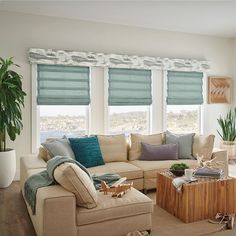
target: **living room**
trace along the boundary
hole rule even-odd
[[[236,3],[229,1],[110,1],[0,1],[1,52],[0,57],[7,59],[13,56],[13,62],[20,67],[12,68],[22,75],[22,88],[26,94],[22,111],[22,119],[23,129],[13,142],[7,135],[7,147],[14,149],[16,153],[16,166],[13,183],[8,187],[0,190],[1,207],[0,218],[0,235],[51,235],[35,230],[20,191],[20,158],[29,155],[36,156],[38,152],[40,144],[57,132],[61,136],[73,136],[73,130],[79,126],[78,136],[91,135],[124,134],[128,137],[132,133],[142,133],[146,135],[158,134],[169,130],[174,133],[196,133],[204,135],[214,135],[214,148],[222,148],[222,139],[216,130],[221,131],[218,120],[220,116],[224,118],[229,111],[235,107],[235,88],[234,77],[236,73],[235,64],[236,51],[235,16]],[[87,102],[73,105],[67,110],[66,105],[53,103],[53,105],[39,102],[37,82],[40,65],[80,66],[89,68]],[[144,230],[151,230],[151,235],[171,235],[175,233],[183,235],[201,235],[205,234],[224,235],[235,235],[235,229],[216,232],[222,225],[208,223],[207,219],[190,223],[184,223],[161,208],[156,206],[155,198],[156,190],[148,190],[146,195],[153,200],[154,210],[151,215],[152,227]],[[151,71],[151,79],[148,84],[143,84],[149,92],[149,97],[144,94],[146,100],[141,101],[139,105],[134,102],[123,104],[108,98],[113,96],[109,91],[109,79],[112,75],[110,68]],[[172,103],[167,104],[166,99],[169,95],[167,91],[167,81],[171,74],[170,71],[187,72],[196,72],[202,75],[201,83],[200,101],[187,105],[183,103],[176,105]],[[227,101],[219,102],[211,102],[209,98],[209,84],[210,78],[224,78],[230,85],[227,95]],[[185,123],[183,116],[178,115],[184,111],[188,114],[194,114],[194,118],[187,118]],[[236,173],[236,167],[231,159],[229,168],[230,174]],[[141,94],[141,90],[135,82],[132,86]],[[107,227],[107,235],[112,235],[113,228]],[[124,116],[130,112],[135,114],[135,118]],[[118,235],[124,235],[123,231],[119,234],[119,229],[115,228]],[[13,199],[17,199],[17,205],[12,204]],[[121,199],[129,196],[129,190]],[[138,184],[135,176],[133,183]],[[116,121],[118,113],[120,121]],[[58,116],[62,120],[54,120]],[[69,128],[72,122],[79,122],[74,124]],[[138,186],[139,191],[145,189]],[[16,213],[12,208],[19,209]],[[186,96],[185,100],[192,99]],[[170,114],[177,115],[171,118]],[[44,135],[48,128],[49,133]],[[135,167],[140,168],[137,163]]]

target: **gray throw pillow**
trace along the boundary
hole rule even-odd
[[[169,160],[177,160],[178,158],[178,146],[177,144],[173,144],[155,145],[149,144],[141,142],[141,155],[140,160],[152,161]]]
[[[68,140],[69,139],[62,138],[64,139],[55,139],[48,141],[45,142],[41,144],[43,147],[47,149],[51,158],[55,157],[56,156],[65,156],[69,157],[73,159],[75,159],[75,156]]]
[[[166,144],[178,144],[178,158],[181,159],[194,159],[193,154],[192,156],[193,150],[193,138],[195,134],[196,133],[182,134],[174,134],[166,130],[165,137]]]

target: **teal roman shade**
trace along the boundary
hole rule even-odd
[[[37,104],[40,105],[88,105],[90,102],[90,97],[89,74],[89,67],[70,66],[58,65],[45,65],[41,64],[37,66],[37,77],[38,87]]]
[[[131,69],[109,68],[109,93],[108,104],[111,106],[118,106],[139,105],[148,105],[152,104],[151,83],[151,70]]]
[[[167,104],[170,105],[190,105],[201,104],[203,103],[203,99],[202,84],[203,73],[197,72],[186,72],[168,71],[167,78]]]

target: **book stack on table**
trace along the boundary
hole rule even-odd
[[[219,179],[223,177],[224,173],[225,172],[221,169],[212,168],[208,167],[202,167],[200,168],[199,168],[195,171],[194,176],[195,177],[200,178],[198,177],[212,178]]]

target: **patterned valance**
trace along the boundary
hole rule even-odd
[[[205,61],[198,60],[192,59],[175,59],[155,57],[145,56],[135,56],[114,54],[110,54],[87,52],[67,51],[63,50],[43,49],[38,49],[32,48],[29,52],[29,59],[30,63],[41,64],[62,65],[85,66],[89,66],[119,68],[147,69],[171,70],[180,71],[192,71],[205,72],[209,70],[210,68],[209,62]]]

